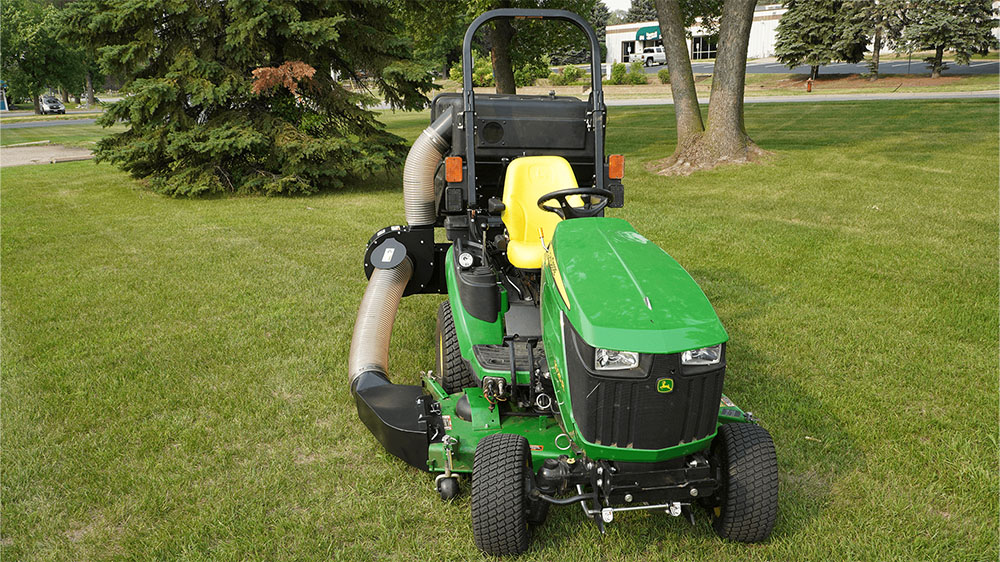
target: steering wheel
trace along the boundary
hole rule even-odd
[[[554,191],[544,195],[537,201],[538,207],[543,210],[552,212],[565,219],[592,217],[597,216],[613,199],[613,194],[608,190],[596,188],[574,188]],[[572,196],[590,196],[582,207],[570,205],[568,198]],[[559,207],[550,206],[545,204],[554,200],[558,203]],[[598,198],[597,203],[593,202],[594,197]]]

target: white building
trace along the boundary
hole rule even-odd
[[[663,45],[658,22],[657,21],[614,25],[606,27],[607,63],[630,62],[629,56],[648,47]],[[773,57],[777,26],[782,14],[788,11],[780,4],[757,5],[749,37],[748,59]],[[698,25],[687,28],[689,54],[692,61],[716,58],[717,38]]]

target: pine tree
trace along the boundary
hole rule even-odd
[[[869,79],[875,82],[879,77],[880,50],[895,48],[900,42],[906,8],[908,0],[853,0],[866,20],[872,36],[871,58],[868,64],[869,68]]]
[[[98,121],[105,126],[123,122],[129,129],[100,140],[96,152],[98,159],[113,162],[136,177],[147,179],[155,190],[176,196],[225,192],[278,194],[305,193],[340,186],[350,178],[362,178],[400,163],[407,147],[403,139],[386,131],[369,108],[380,98],[393,108],[418,109],[426,103],[425,93],[433,86],[426,68],[410,60],[410,44],[399,35],[400,27],[387,2],[318,2],[293,0],[206,2],[80,0],[68,5],[73,32],[81,43],[96,50],[105,71],[125,77],[123,101],[113,104]],[[337,79],[350,79],[363,86],[360,92],[349,89]]]
[[[990,48],[995,48],[998,43],[991,30],[999,25],[990,0],[959,1],[951,0],[911,0],[906,13],[907,22],[903,32],[903,42],[912,50],[933,50],[934,54],[925,59],[931,71],[931,77],[936,78],[948,67],[943,63],[943,54],[945,50],[953,50],[955,54],[955,63],[966,66],[974,53],[984,53]]]
[[[855,63],[863,59],[868,40],[869,28],[858,3],[838,0],[789,0],[786,4],[787,10],[778,24],[775,51],[777,60],[790,67],[806,64],[811,67],[811,77],[815,79],[821,66],[834,61]]]
[[[632,0],[630,7],[625,17],[625,23],[633,23],[653,21],[657,21],[657,14],[654,0]]]

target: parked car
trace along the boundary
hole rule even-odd
[[[62,114],[66,113],[65,107],[57,98],[49,96],[44,96],[41,100],[40,105],[42,115],[43,114],[48,114],[53,113]]]
[[[666,59],[664,49],[662,46],[644,48],[641,55],[637,54],[633,54],[633,60],[641,60],[647,67],[656,64],[666,64]]]

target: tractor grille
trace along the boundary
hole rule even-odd
[[[586,440],[597,445],[641,449],[661,449],[701,439],[714,433],[722,391],[725,368],[724,364],[698,368],[680,367],[680,354],[648,355],[639,365],[647,371],[643,378],[616,378],[601,371],[599,375],[592,371],[593,351],[567,324],[567,367],[574,418]],[[657,381],[664,378],[673,379],[673,389],[667,393],[657,391]]]

